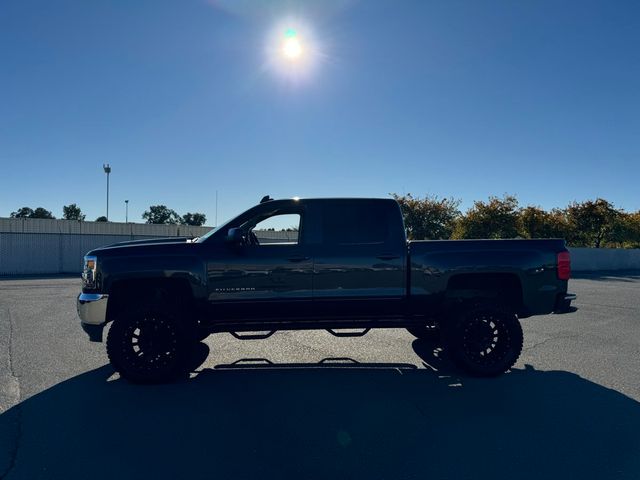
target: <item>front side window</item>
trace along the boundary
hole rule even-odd
[[[282,244],[299,244],[299,238],[301,217],[300,214],[295,213],[293,214],[276,214],[260,221],[250,230],[257,240],[259,245]]]

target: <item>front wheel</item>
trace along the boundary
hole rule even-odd
[[[523,333],[519,320],[515,314],[506,309],[492,306],[476,306],[468,309],[451,318],[446,333],[445,347],[456,365],[467,373],[477,376],[497,376],[509,370],[515,363],[520,355],[523,345]]]
[[[159,308],[147,307],[124,314],[112,324],[107,337],[107,353],[112,365],[121,376],[135,383],[155,383],[171,381],[186,375],[186,359],[190,343],[186,334],[184,327],[178,319]]]

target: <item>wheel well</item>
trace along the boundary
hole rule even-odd
[[[161,303],[168,308],[184,312],[193,306],[193,295],[189,284],[186,280],[163,278],[137,278],[130,280],[123,280],[115,282],[110,289],[107,313],[107,321],[115,320],[123,309],[136,305],[141,305],[148,302],[154,302]]]
[[[505,273],[474,273],[457,275],[450,278],[447,285],[446,298],[448,303],[457,303],[464,301],[478,299],[495,301],[518,310],[522,307],[523,303],[521,282],[517,275]]]

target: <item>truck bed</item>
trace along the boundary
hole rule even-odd
[[[471,290],[486,286],[488,282],[495,282],[512,293],[516,291],[521,292],[519,316],[526,316],[551,312],[558,298],[567,292],[567,282],[557,279],[557,254],[566,250],[564,239],[511,239],[509,240],[457,240],[435,241],[409,241],[408,267],[409,271],[409,295],[415,299],[427,298],[438,292],[450,292],[465,289]]]

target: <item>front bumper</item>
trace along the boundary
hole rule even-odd
[[[102,331],[106,322],[106,315],[108,300],[108,295],[104,294],[93,294],[81,293],[77,299],[77,309],[81,322],[81,326],[89,336],[90,340],[98,342],[102,341]]]

